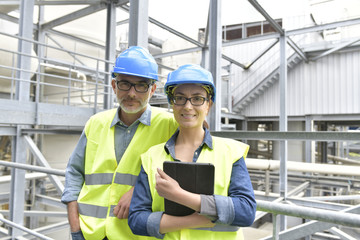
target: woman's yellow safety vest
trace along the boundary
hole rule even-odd
[[[87,138],[87,142],[85,156],[85,181],[78,198],[78,202],[80,217],[80,224],[83,234],[86,239],[102,240],[106,235],[108,239],[144,239],[144,237],[133,235],[129,227],[127,219],[119,219],[113,215],[113,210],[122,196],[134,186],[141,167],[140,155],[145,152],[152,146],[167,141],[177,129],[177,124],[171,114],[156,108],[152,107],[151,118],[151,125],[149,126],[140,123],[128,147],[124,153],[122,158],[118,164],[116,160],[114,146],[114,130],[115,126],[110,127],[112,121],[117,113],[117,109],[108,110],[95,115],[89,119],[85,127],[85,133]]]
[[[231,139],[212,137],[213,141],[213,150],[206,147],[203,148],[197,162],[202,163],[212,163],[215,167],[215,175],[214,194],[217,195],[228,196],[228,191],[231,178],[232,168],[233,163],[243,157],[245,160],[249,149],[248,145]],[[160,144],[153,147],[141,156],[143,167],[148,176],[149,185],[153,201],[152,204],[152,212],[164,211],[164,199],[158,195],[155,189],[156,182],[155,175],[157,171],[156,169],[162,167],[164,161],[174,161],[169,153],[168,155],[164,149],[164,144]],[[243,234],[241,228],[234,226],[217,224],[215,227],[203,229],[184,229],[179,231],[171,232],[165,234],[164,240],[190,240],[194,239],[215,240],[224,239],[228,240],[237,239],[243,239]]]

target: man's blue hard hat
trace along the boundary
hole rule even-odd
[[[212,74],[208,71],[200,66],[195,64],[187,64],[181,66],[174,71],[168,74],[167,81],[164,87],[166,93],[168,97],[168,101],[170,102],[170,98],[169,98],[172,93],[171,89],[177,85],[190,83],[202,85],[206,86],[209,91],[209,93],[213,102],[215,101],[215,97],[216,89],[213,80]]]
[[[120,54],[117,58],[115,62],[115,66],[113,67],[112,76],[114,78],[116,78],[117,74],[122,74],[135,76],[142,77],[149,79],[158,80],[158,65],[153,57],[148,50],[142,47],[136,46],[131,46]]]

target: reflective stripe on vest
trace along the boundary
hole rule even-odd
[[[108,207],[104,207],[93,205],[81,203],[78,203],[78,209],[80,214],[87,216],[99,218],[106,218],[107,216]]]
[[[102,185],[111,184],[112,182],[113,177],[113,173],[96,173],[92,174],[86,174],[85,177],[85,184],[88,185]],[[118,171],[115,176],[114,183],[133,186],[135,185],[137,177],[136,175],[120,173]]]

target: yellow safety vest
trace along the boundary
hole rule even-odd
[[[124,193],[128,191],[134,186],[141,167],[140,155],[145,152],[152,146],[168,140],[177,129],[177,124],[172,115],[159,109],[152,107],[151,118],[151,125],[149,126],[140,123],[131,141],[118,165],[116,160],[114,146],[114,126],[110,128],[112,121],[117,113],[116,109],[105,111],[97,114],[90,118],[85,127],[85,133],[87,138],[87,142],[85,156],[85,181],[78,198],[78,202],[80,217],[80,224],[83,234],[86,239],[102,240],[106,235],[108,239],[145,239],[147,238],[134,235],[129,228],[127,219],[119,219],[113,215],[113,210]]]
[[[206,147],[203,148],[197,162],[210,163],[214,164],[215,168],[215,177],[214,194],[217,195],[228,196],[228,192],[231,176],[233,163],[242,157],[246,158],[249,147],[248,145],[234,140],[216,137],[212,137],[213,141],[213,150]],[[242,240],[243,236],[242,230],[238,227],[234,226],[217,224],[215,227],[203,229],[184,229],[179,231],[171,232],[165,234],[164,240],[190,240],[194,239],[215,240],[224,239],[229,240],[233,239]],[[141,156],[143,167],[148,176],[149,185],[153,201],[152,204],[152,212],[164,211],[164,199],[158,195],[155,189],[156,180],[155,175],[158,167],[162,168],[162,163],[165,161],[174,161],[169,153],[168,155],[164,149],[164,144],[160,144],[151,148]]]

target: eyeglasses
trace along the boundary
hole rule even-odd
[[[197,96],[189,98],[187,98],[183,96],[173,96],[172,99],[172,103],[173,101],[174,105],[179,105],[177,106],[185,105],[188,100],[189,100],[192,105],[195,106],[200,106],[204,104],[204,102],[209,100],[210,99],[201,96]]]
[[[117,86],[119,90],[126,91],[128,91],[132,88],[130,87],[134,87],[135,91],[140,93],[144,93],[148,91],[150,84],[143,82],[134,84],[127,81],[116,81]]]

